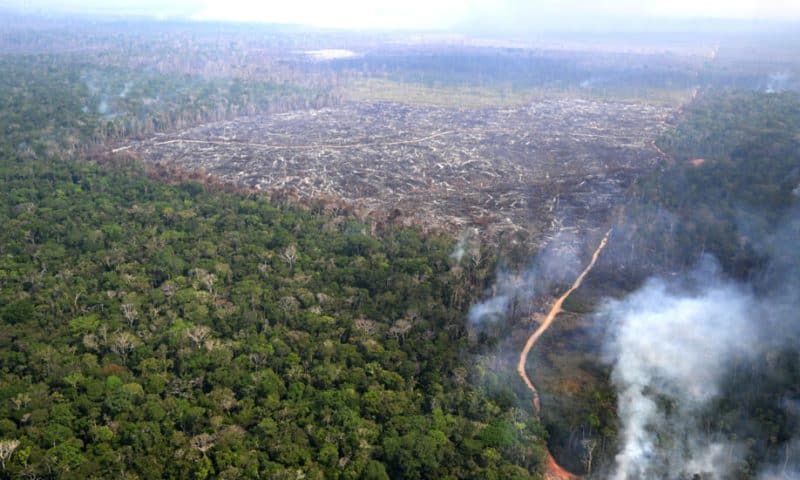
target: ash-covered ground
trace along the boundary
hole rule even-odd
[[[653,169],[662,158],[654,143],[676,109],[659,105],[567,98],[556,98],[515,107],[466,110],[387,103],[351,103],[329,108],[250,117],[199,126],[170,135],[161,135],[118,148],[137,152],[145,161],[207,172],[224,180],[263,190],[279,198],[328,201],[333,206],[345,202],[363,215],[396,220],[454,232],[474,225],[490,236],[523,228],[539,239],[557,230],[588,227],[605,219],[630,182],[643,171]]]

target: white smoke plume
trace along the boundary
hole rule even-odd
[[[755,353],[754,341],[756,324],[757,300],[747,288],[720,278],[713,261],[707,259],[687,280],[651,279],[639,290],[623,299],[607,302],[602,311],[610,320],[610,335],[606,353],[613,365],[612,380],[617,389],[621,422],[620,449],[610,478],[614,480],[680,478],[711,474],[716,478],[725,478],[739,456],[737,446],[732,440],[704,430],[699,423],[699,413],[717,394],[724,375],[735,361],[747,359]]]
[[[510,303],[512,299],[511,295],[504,294],[502,295],[494,296],[483,302],[472,306],[468,314],[469,323],[476,324],[487,321],[495,321],[505,315],[508,311]]]
[[[705,257],[690,274],[650,279],[638,290],[620,300],[606,301],[600,312],[608,327],[604,353],[612,368],[612,381],[617,391],[620,432],[618,451],[607,477],[613,480],[686,479],[727,479],[746,470],[748,458],[755,454],[765,462],[753,476],[759,480],[800,480],[800,432],[773,450],[753,446],[744,439],[763,439],[769,432],[749,429],[746,418],[728,425],[724,434],[708,423],[708,415],[722,398],[730,398],[732,381],[743,372],[770,371],[770,362],[781,352],[796,352],[800,333],[800,250],[796,247],[800,234],[800,207],[794,206],[785,214],[777,229],[765,235],[766,225],[758,224],[758,214],[741,211],[739,230],[766,262],[761,270],[745,284],[725,279],[715,260]],[[795,401],[797,389],[783,385],[787,390],[775,399],[775,406],[785,411],[792,426],[800,419],[800,401]],[[759,387],[745,383],[736,387],[740,392]]]

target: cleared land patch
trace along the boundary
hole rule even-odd
[[[510,230],[527,229],[536,237],[558,228],[580,227],[603,219],[629,182],[640,172],[652,169],[661,156],[652,145],[675,110],[660,105],[568,99],[546,99],[520,106],[476,109],[413,106],[394,103],[349,103],[338,107],[243,118],[201,126],[119,147],[139,153],[147,161],[194,170],[201,169],[209,174],[282,197],[301,200],[328,199],[331,203],[346,202],[364,215],[393,218],[451,231],[478,225],[491,235]]]

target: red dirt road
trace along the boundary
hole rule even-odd
[[[547,462],[545,474],[545,480],[576,480],[582,478],[570,473],[561,467],[555,460],[552,455],[548,452],[547,458]]]
[[[554,303],[544,320],[528,339],[520,355],[517,368],[517,372],[531,392],[535,412],[538,416],[541,411],[540,399],[536,388],[526,373],[526,363],[531,349],[538,340],[551,325],[559,313],[563,311],[563,303],[574,291],[578,289],[589,272],[593,269],[600,254],[607,244],[611,231],[610,229],[604,236],[593,254],[590,262],[575,280],[569,289],[562,294]],[[573,480],[581,478],[568,472],[558,465],[552,456],[548,451],[547,464],[545,478],[549,480]]]

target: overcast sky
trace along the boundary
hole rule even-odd
[[[466,25],[502,29],[505,25],[515,28],[525,24],[538,25],[562,22],[566,25],[578,18],[583,23],[594,18],[621,18],[680,19],[692,18],[800,20],[800,0],[528,0],[265,0],[259,1],[233,0],[0,0],[0,5],[28,12],[85,12],[115,14],[138,14],[159,17],[187,17],[202,20],[258,21],[262,22],[302,24],[321,27],[371,29],[451,29]]]

